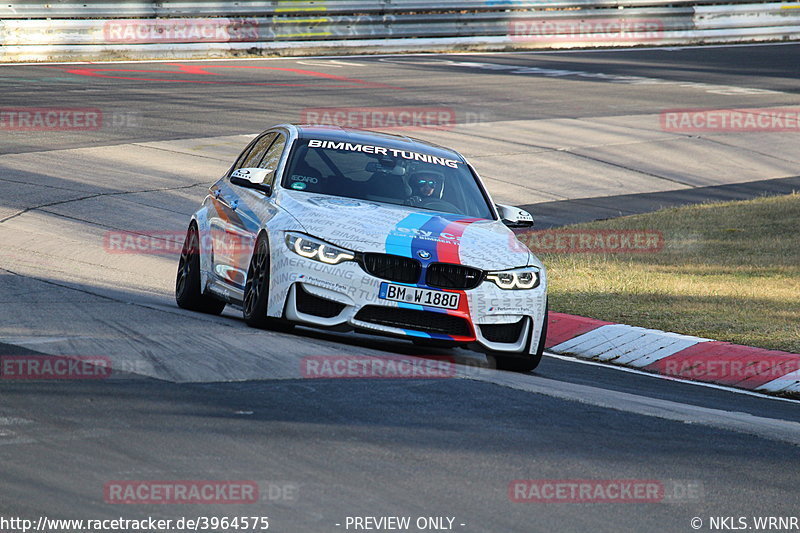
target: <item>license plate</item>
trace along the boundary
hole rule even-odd
[[[387,300],[408,303],[447,309],[457,309],[459,305],[460,297],[458,293],[439,291],[386,283],[381,283],[380,287],[379,298]]]

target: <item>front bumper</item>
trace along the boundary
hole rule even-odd
[[[355,329],[382,335],[451,341],[455,343],[475,343],[484,351],[517,353],[521,355],[536,349],[541,331],[545,307],[546,279],[543,278],[539,286],[529,290],[503,290],[487,280],[471,290],[456,290],[438,289],[419,284],[396,284],[459,293],[461,297],[458,309],[451,310],[385,300],[379,297],[380,285],[388,281],[366,273],[356,262],[345,262],[334,266],[324,265],[314,261],[291,256],[282,258],[273,267],[273,286],[271,292],[281,304],[279,310],[276,305],[271,314],[282,315],[293,321],[321,327],[344,329]]]

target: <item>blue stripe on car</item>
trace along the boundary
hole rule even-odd
[[[422,259],[417,253],[421,251],[428,251],[430,257],[421,261],[423,270],[421,279],[425,279],[425,270],[428,264],[438,260],[438,254],[437,247],[441,233],[451,222],[462,219],[464,215],[438,213],[429,215],[414,213],[399,221],[386,238],[385,245],[387,253],[418,259]],[[415,337],[448,340],[452,340],[453,336],[437,333],[427,333],[414,330],[402,329],[407,335]],[[448,312],[440,308],[402,302],[397,302],[398,307],[419,310],[428,310],[438,312]],[[424,287],[423,283],[414,283],[415,286]]]

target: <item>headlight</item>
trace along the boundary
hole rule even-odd
[[[538,286],[540,282],[539,268],[535,267],[526,267],[505,271],[489,272],[486,275],[486,279],[493,282],[502,289],[512,289],[519,290],[532,289]]]
[[[355,259],[354,253],[326,242],[303,234],[291,232],[286,232],[286,243],[290,250],[305,258],[316,260],[331,265]]]

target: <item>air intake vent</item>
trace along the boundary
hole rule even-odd
[[[485,324],[479,325],[483,337],[492,342],[503,343],[515,343],[519,341],[523,328],[525,319],[524,318],[515,323],[497,324]]]
[[[356,315],[354,319],[369,323],[429,333],[436,333],[457,336],[472,337],[472,331],[467,321],[460,317],[441,313],[394,307],[374,306],[364,306]]]
[[[346,306],[343,304],[319,297],[308,292],[303,288],[302,284],[298,284],[296,292],[296,303],[297,309],[300,313],[326,318],[331,318],[339,315]]]

